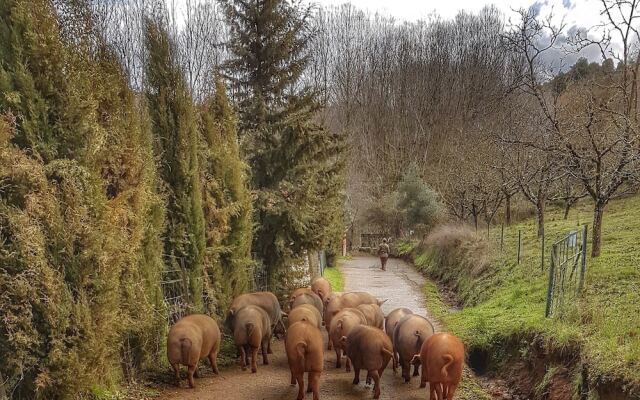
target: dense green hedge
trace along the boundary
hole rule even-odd
[[[85,397],[90,393],[119,386],[142,371],[163,364],[167,316],[160,284],[163,271],[176,267],[168,262],[167,249],[182,240],[192,241],[194,236],[176,228],[181,206],[188,204],[202,225],[186,223],[188,229],[198,228],[202,234],[197,254],[186,266],[202,285],[193,289],[192,310],[202,310],[203,288],[214,301],[208,311],[219,313],[230,296],[246,288],[251,238],[251,203],[243,166],[238,154],[234,118],[220,84],[204,106],[198,107],[187,92],[180,93],[181,109],[165,96],[162,110],[152,96],[142,97],[132,91],[116,57],[92,29],[91,21],[73,17],[73,7],[64,22],[86,30],[61,25],[51,0],[0,0],[0,322],[0,372],[14,399],[61,399]],[[183,163],[187,159],[166,146],[169,140],[190,151],[184,175],[169,175],[167,163]],[[164,83],[167,93],[176,94],[179,70]],[[171,57],[158,58],[156,66],[165,72],[176,65],[167,64]],[[184,126],[174,110],[189,110],[189,123]],[[71,43],[64,40],[65,29],[80,33]],[[68,2],[79,7],[83,2]]]

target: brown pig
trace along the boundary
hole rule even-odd
[[[342,296],[343,292],[331,292],[330,294],[326,296],[323,300],[323,303],[325,308],[332,299]]]
[[[302,304],[309,304],[315,307],[322,314],[324,309],[323,305],[322,300],[317,294],[313,293],[303,293],[296,298],[290,305],[292,310],[298,306]]]
[[[344,308],[354,308],[361,304],[373,304],[382,305],[386,300],[379,300],[367,292],[347,292],[338,297],[331,299],[326,306],[324,314],[325,326],[329,327],[331,324],[331,319]]]
[[[380,398],[380,379],[386,367],[393,356],[392,349],[392,344],[389,338],[382,330],[364,325],[359,325],[352,329],[348,336],[343,336],[340,341],[345,345],[347,356],[350,359],[354,369],[354,377],[353,384],[358,384],[360,379],[360,369],[366,370],[374,382],[374,399]]]
[[[311,287],[303,287],[294,290],[289,297],[289,302],[292,303],[296,298],[302,294],[307,293],[313,293]]]
[[[301,304],[289,312],[288,317],[288,322],[289,326],[290,326],[297,322],[304,321],[309,322],[320,330],[322,325],[322,317],[320,313],[317,308],[312,305],[308,304]]]
[[[328,305],[330,301],[341,296],[342,296],[343,292],[332,292],[330,295],[326,296],[323,302],[324,304],[324,308],[325,312],[323,314],[323,319],[326,330],[327,328],[327,333],[329,333],[329,328],[331,327],[327,324],[327,320],[326,316],[328,315],[326,311]],[[332,346],[333,344],[331,340],[331,338],[329,338],[327,346],[327,350],[332,350]]]
[[[282,321],[283,313],[277,298],[272,292],[255,292],[253,293],[248,293],[237,296],[233,301],[228,311],[225,323],[229,330],[234,331],[234,325],[235,315],[237,311],[246,306],[251,305],[257,306],[266,311],[272,324],[271,329],[273,334],[276,329],[276,325],[280,325],[284,332],[284,322]],[[268,351],[271,355],[272,352],[269,342]]]
[[[376,304],[362,304],[356,307],[365,315],[367,321],[367,325],[381,329],[383,328],[384,320],[385,316],[380,307]]]
[[[265,365],[269,364],[267,353],[268,345],[271,339],[271,322],[269,316],[263,308],[257,306],[249,305],[238,310],[235,314],[234,329],[233,333],[235,344],[239,348],[241,355],[241,365],[243,370],[246,370],[246,365],[248,364],[249,352],[251,352],[251,369],[253,373],[257,372],[257,353],[260,348],[262,352],[263,362]]]
[[[197,365],[199,360],[208,357],[214,373],[218,374],[216,359],[220,346],[220,332],[217,322],[210,317],[202,314],[194,314],[185,317],[176,322],[169,331],[167,341],[167,354],[169,362],[174,370],[178,386],[180,383],[180,376],[179,369],[181,364],[187,366],[188,370],[188,381],[191,388],[195,387],[193,376],[197,371]]]
[[[429,382],[430,395],[429,399],[436,400],[452,400],[461,378],[463,365],[465,354],[464,346],[461,340],[455,336],[447,333],[436,333],[423,342],[421,349],[420,354],[414,356],[413,363],[422,363],[421,389],[426,387],[426,383]]]
[[[413,311],[407,308],[398,308],[393,310],[386,316],[385,321],[385,332],[393,342],[393,332],[397,322],[405,316],[409,314],[413,314]],[[398,356],[394,347],[393,368],[395,374],[398,364]]]
[[[344,346],[339,340],[344,336],[348,336],[352,329],[357,326],[363,324],[367,324],[366,316],[361,311],[356,308],[346,308],[339,312],[332,320],[329,330],[329,338],[333,343],[336,355],[336,368],[340,368],[341,364],[343,351],[345,350]],[[346,367],[346,371],[350,372],[350,362],[347,358]]]
[[[397,322],[405,316],[413,313],[413,311],[407,308],[396,308],[387,314],[385,321],[385,331],[391,340],[393,340],[393,332]]]
[[[397,354],[399,363],[402,369],[402,376],[405,382],[409,382],[411,377],[410,374],[411,364],[414,356],[420,352],[423,342],[434,334],[434,328],[431,322],[427,319],[419,315],[413,314],[409,314],[402,318],[395,326],[393,337],[393,344],[394,354]],[[414,359],[414,371],[413,376],[418,376],[419,370],[419,361]]]
[[[321,332],[316,326],[306,321],[300,321],[289,326],[285,341],[285,348],[291,373],[291,385],[297,383],[299,388],[297,400],[302,400],[304,397],[304,372],[308,372],[308,385],[307,392],[313,392],[313,400],[319,400],[319,388],[320,376],[323,369],[324,360],[323,353],[323,341]]]
[[[312,291],[315,293],[324,301],[325,298],[330,295],[332,291],[331,284],[326,279],[322,277],[318,277],[312,281],[311,286]]]

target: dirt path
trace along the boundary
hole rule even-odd
[[[282,341],[277,341],[273,347],[274,354],[270,358],[271,364],[266,366],[259,364],[257,374],[242,371],[236,366],[221,371],[221,376],[213,376],[208,365],[199,367],[203,377],[196,380],[197,389],[193,390],[184,388],[168,387],[162,393],[160,400],[291,400],[296,398],[297,388],[289,385],[290,376]],[[379,261],[372,257],[358,257],[343,262],[341,267],[344,277],[345,291],[367,291],[380,298],[389,300],[382,306],[385,313],[403,305],[422,315],[427,315],[421,290],[424,279],[409,266],[400,260],[392,259],[387,263],[387,272],[379,271]],[[372,387],[361,384],[357,386],[352,385],[353,374],[335,368],[335,352],[325,352],[325,368],[321,380],[321,400],[338,400],[372,399]],[[382,376],[381,391],[381,399],[423,400],[429,398],[426,389],[418,389],[419,379],[413,378],[409,384],[404,383],[399,375],[394,375],[390,365]],[[360,376],[363,383],[365,375]],[[306,398],[312,399],[309,393]]]

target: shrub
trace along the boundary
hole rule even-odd
[[[487,242],[473,231],[473,229],[465,225],[451,224],[444,224],[434,229],[426,238],[422,244],[415,249],[415,264],[422,270],[430,274],[454,288],[458,292],[465,303],[472,303],[478,300],[477,290],[471,290],[471,284],[480,276],[490,272],[491,266],[489,250]]]

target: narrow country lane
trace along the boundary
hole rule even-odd
[[[257,374],[252,374],[248,371],[243,372],[238,365],[222,370],[220,376],[213,375],[208,364],[201,365],[200,370],[204,377],[196,380],[197,389],[193,390],[185,388],[167,387],[159,399],[169,400],[294,400],[297,394],[297,387],[289,385],[289,371],[282,341],[278,341],[273,346],[274,354],[270,357],[271,364],[266,366],[259,364]],[[421,289],[424,279],[407,264],[397,259],[390,259],[386,271],[381,271],[378,259],[373,257],[357,257],[343,262],[341,266],[346,291],[367,291],[381,299],[388,299],[383,306],[385,314],[395,308],[405,306],[422,315],[428,315]],[[346,373],[344,367],[338,371],[335,367],[335,352],[325,350],[325,369],[322,374],[320,395],[322,400],[339,400],[372,399],[372,386],[366,386],[362,383],[357,386],[352,385],[353,373]],[[413,378],[410,383],[405,384],[399,374],[394,375],[390,363],[383,375],[381,386],[381,399],[400,399],[407,400],[428,399],[427,389],[419,389],[419,378]],[[365,372],[360,376],[364,383]],[[307,394],[306,399],[312,399],[311,394]]]

